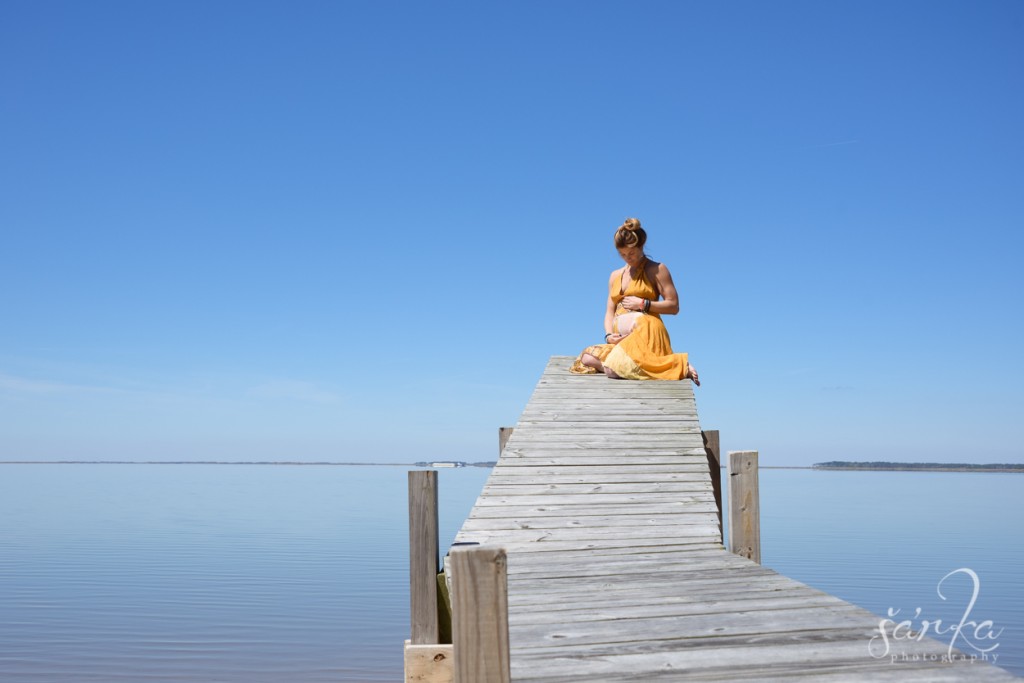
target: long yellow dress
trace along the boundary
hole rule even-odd
[[[646,379],[679,380],[688,375],[688,353],[673,353],[668,333],[658,313],[647,313],[639,316],[632,331],[618,344],[598,344],[587,348],[578,356],[569,371],[575,374],[596,374],[597,370],[582,364],[582,353],[588,353],[596,357],[621,377],[627,379]],[[621,291],[621,284],[617,278],[611,280],[609,294],[616,307],[613,331],[617,333],[618,316],[629,313],[621,304],[623,297],[632,296],[658,301],[658,295],[653,285],[647,278],[645,269],[642,265],[638,270],[638,277],[631,281],[625,291]]]

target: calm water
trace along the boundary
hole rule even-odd
[[[403,640],[408,636],[406,469],[389,467],[74,465],[1,465],[0,470],[0,680],[6,682],[225,681],[401,681]],[[962,573],[945,581],[946,602],[935,595],[940,578],[964,566],[980,576],[980,594],[970,618],[991,620],[1003,631],[997,640],[998,664],[1024,675],[1024,590],[1020,585],[1024,546],[1017,524],[1024,516],[1024,474],[826,472],[764,469],[761,473],[763,564],[882,614],[892,607],[904,618],[960,620],[972,588]],[[450,541],[475,500],[488,471],[469,468],[440,471],[442,540]]]

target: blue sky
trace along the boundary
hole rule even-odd
[[[1021,229],[1024,225],[1024,6],[1016,2],[559,2],[475,3],[219,2],[6,2],[0,12],[0,459],[485,460],[496,456],[497,427],[514,424],[550,354],[572,354],[600,339],[607,273],[620,265],[610,239],[621,219],[637,215],[649,230],[649,254],[669,265],[681,294],[681,313],[667,322],[676,350],[688,351],[704,382],[696,392],[703,426],[721,430],[723,450],[757,449],[763,465],[803,465],[833,459],[1024,462]]]

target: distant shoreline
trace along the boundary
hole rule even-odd
[[[813,465],[811,469],[822,470],[836,470],[893,471],[943,471],[966,472],[1024,472],[1024,464],[999,463],[983,464],[959,463],[909,463],[880,461],[866,462],[844,461],[832,461]]]

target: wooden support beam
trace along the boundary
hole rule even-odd
[[[499,456],[500,456],[508,440],[514,431],[514,427],[499,427]]]
[[[703,430],[702,435],[710,473],[714,496],[717,507],[719,533],[721,537],[723,529],[723,509],[721,475],[720,443],[718,430]]]
[[[449,555],[452,577],[453,638],[454,654],[454,683],[511,683],[509,647],[506,550],[502,547],[491,545],[453,547]]]
[[[732,553],[740,555],[760,564],[761,559],[759,517],[758,468],[758,453],[754,451],[729,452],[729,548]]]
[[[439,628],[437,604],[437,578],[439,562],[437,472],[433,470],[418,470],[408,472],[410,561],[410,599],[411,643],[415,645],[433,645],[439,643]]]

